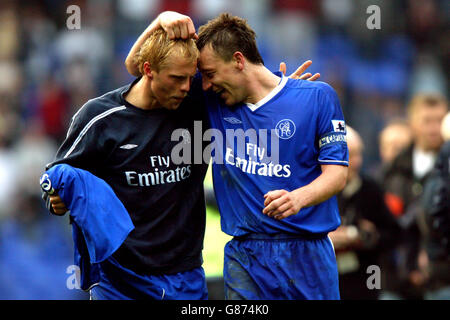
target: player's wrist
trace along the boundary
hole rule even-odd
[[[306,206],[305,200],[306,200],[304,193],[301,187],[298,189],[294,190],[290,193],[292,193],[295,207],[297,213],[304,207]]]

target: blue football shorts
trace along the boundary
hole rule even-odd
[[[143,300],[147,299],[156,300],[208,300],[208,295],[205,274],[202,267],[195,268],[191,270],[174,274],[164,275],[140,275],[119,265],[113,258],[109,258],[108,260],[102,263],[100,270],[100,281],[90,289],[90,296],[92,300]]]
[[[337,264],[334,249],[330,239],[326,234],[303,237],[282,234],[276,235],[252,234],[241,238],[235,237],[225,245],[224,264],[225,298],[231,300],[239,300],[243,299],[254,300],[277,300],[281,299],[302,300],[340,300]]]

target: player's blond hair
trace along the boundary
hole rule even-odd
[[[163,29],[160,28],[151,34],[141,47],[134,59],[135,64],[138,68],[140,73],[144,75],[144,63],[148,61],[152,69],[158,72],[165,67],[167,64],[168,57],[173,55],[179,58],[185,58],[194,61],[198,61],[199,53],[194,40],[192,38],[188,39],[175,39],[171,40]]]

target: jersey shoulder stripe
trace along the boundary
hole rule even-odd
[[[90,102],[94,100],[95,99],[89,99],[76,113],[72,116],[68,131],[67,130],[66,138],[68,138],[70,134],[73,129],[75,121],[75,120],[83,110],[86,106],[88,106]]]
[[[74,150],[91,127],[98,121],[116,112],[126,109],[127,108],[123,105],[113,108],[112,108],[96,116],[90,120],[80,132],[71,147],[64,156],[64,159],[68,157]]]
[[[72,116],[68,131],[67,130],[66,139],[70,134],[72,130],[77,119],[86,117],[90,117],[91,114],[95,113],[99,113],[104,110],[110,105],[121,105],[124,103],[119,102],[119,95],[123,88],[118,89],[110,92],[105,93],[101,96],[94,98],[90,99]]]

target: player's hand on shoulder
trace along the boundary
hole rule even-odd
[[[314,81],[320,78],[320,73],[316,73],[313,75],[310,73],[303,73],[311,66],[312,62],[313,61],[309,60],[305,62],[299,67],[298,67],[296,71],[289,76],[289,78],[296,79],[312,81]],[[283,75],[286,75],[286,64],[283,62],[280,63],[279,71],[283,73]]]
[[[51,205],[53,209],[53,213],[56,215],[64,215],[68,210],[59,195],[55,194],[49,196]]]
[[[159,21],[161,26],[167,33],[170,39],[175,39],[180,38],[185,39],[192,38],[197,39],[198,37],[196,33],[195,27],[192,20],[189,16],[185,15],[172,11],[165,11],[159,15]]]
[[[290,192],[285,190],[273,190],[264,195],[264,205],[263,214],[274,218],[279,220],[298,213],[301,208],[301,206],[298,195],[297,195],[295,190]]]

